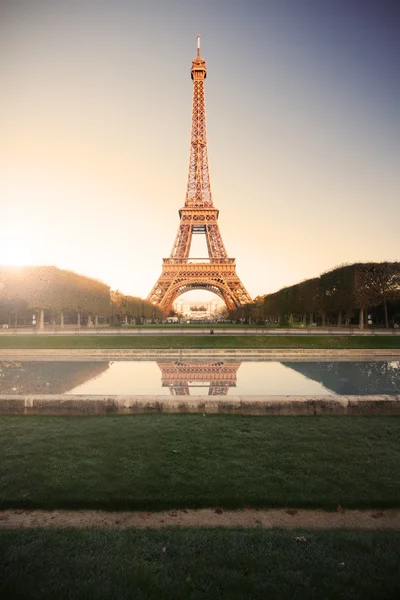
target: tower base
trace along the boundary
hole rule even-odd
[[[229,258],[206,259],[170,258],[163,259],[162,272],[160,276],[148,297],[149,301],[160,306],[163,311],[169,313],[176,298],[185,292],[200,289],[211,291],[221,297],[230,311],[253,301],[236,273],[235,259]]]

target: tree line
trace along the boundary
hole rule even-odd
[[[116,325],[122,321],[140,323],[146,320],[158,320],[163,318],[163,313],[159,308],[140,298],[125,295],[118,291],[112,291],[108,285],[98,280],[52,266],[31,266],[27,267],[0,267],[0,323],[17,326],[20,321],[24,324],[36,324],[41,329],[46,321],[63,327],[66,322],[78,325],[97,326],[100,319],[103,323],[108,320]]]
[[[158,306],[154,305],[148,301],[140,298],[122,294],[119,290],[111,292],[113,310],[118,322],[122,322],[139,324],[146,322],[158,322],[165,319],[165,314]]]
[[[400,324],[400,262],[373,262],[339,266],[321,275],[284,288],[274,293],[256,297],[253,303],[230,311],[229,318],[234,321],[287,326],[300,324],[304,326],[321,325],[357,325],[361,328],[369,324],[389,327]],[[108,285],[98,280],[69,271],[49,266],[13,268],[0,266],[0,323],[16,326],[34,324],[40,328],[47,322],[60,325],[71,324],[93,326],[107,322],[117,325],[122,322],[129,323],[159,322],[165,318],[163,311],[146,300],[111,290]]]
[[[393,326],[400,321],[400,262],[371,263],[356,263],[338,267],[324,273],[319,277],[306,280],[291,286],[285,287],[274,293],[256,298],[254,304],[245,306],[229,313],[232,319],[283,325],[301,324],[305,326],[319,324],[323,326],[330,325],[339,326],[357,324],[362,329],[367,324]]]

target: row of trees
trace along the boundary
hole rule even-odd
[[[306,280],[295,285],[283,288],[276,293],[257,297],[253,303],[229,312],[230,319],[250,322],[273,323],[288,325],[301,322],[304,326],[319,323],[324,326],[328,324],[349,325],[357,312],[360,329],[368,320],[368,315],[373,314],[376,323],[380,321],[387,327],[400,317],[400,262],[383,262],[379,263],[357,263],[339,267],[324,273],[319,277]],[[89,326],[97,325],[100,318],[114,322],[141,323],[147,321],[157,322],[166,317],[161,309],[138,297],[127,296],[118,291],[111,291],[109,286],[98,280],[54,267],[0,267],[0,323],[17,324],[21,318],[31,323],[32,313],[38,313],[37,325],[42,328],[46,320],[56,322],[63,326],[65,321],[74,322],[79,326],[84,322]]]
[[[314,324],[318,321],[324,327],[328,322],[340,326],[349,324],[353,315],[357,312],[359,328],[363,328],[372,309],[377,319],[382,314],[383,324],[389,328],[389,306],[392,313],[392,321],[395,314],[400,313],[400,262],[383,262],[381,263],[357,263],[339,267],[324,273],[319,277],[306,280],[295,285],[283,288],[275,293],[256,298],[254,305],[248,305],[231,313],[231,318],[241,318],[246,320],[263,321],[285,325],[300,322],[305,326]]]
[[[152,304],[148,301],[140,298],[122,294],[119,290],[111,292],[112,301],[114,313],[119,321],[124,321],[130,323],[157,322],[164,319],[165,315],[159,307]]]
[[[76,325],[81,326],[82,317],[88,326],[97,325],[100,317],[118,322],[129,319],[138,322],[148,319],[154,320],[163,318],[162,311],[145,300],[124,295],[118,291],[112,292],[109,286],[98,280],[54,267],[41,266],[16,268],[8,267],[0,267],[0,322],[17,325],[19,319],[28,320],[32,318],[32,313],[38,313],[38,324],[41,329],[44,325],[45,317],[58,321],[62,328],[65,316],[71,319],[71,313],[75,314]]]

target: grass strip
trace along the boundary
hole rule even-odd
[[[400,532],[308,531],[194,529],[166,530],[26,530],[0,530],[0,560],[2,567],[0,594],[1,598],[20,598],[26,600],[63,599],[76,600],[84,598],[123,600],[130,598],[141,600],[163,599],[232,600],[271,598],[304,600],[345,598],[355,600],[399,598],[400,594],[398,567],[400,559]],[[305,541],[295,539],[301,536]]]
[[[147,334],[142,336],[89,336],[85,335],[79,336],[68,335],[64,336],[25,335],[17,336],[0,336],[0,348],[7,349],[72,349],[77,348],[122,349],[126,348],[139,349],[258,349],[266,348],[277,349],[380,349],[400,349],[400,336],[278,336],[228,335],[198,336],[181,334],[152,336]]]
[[[6,415],[0,417],[0,508],[85,508],[113,510],[154,510],[221,506],[226,508],[257,507],[301,507],[335,509],[338,503],[347,508],[400,507],[400,418],[391,416],[357,417],[260,417],[225,415],[152,415],[71,417],[37,416],[24,417]]]

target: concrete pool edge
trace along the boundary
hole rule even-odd
[[[78,415],[159,414],[211,414],[272,415],[290,416],[301,415],[315,416],[326,415],[400,415],[400,395],[332,396],[293,395],[289,396],[209,396],[153,396],[83,395],[19,395],[5,394],[0,396],[0,414],[29,415],[45,414],[50,415]]]
[[[382,358],[389,357],[400,358],[400,349],[278,349],[202,349],[92,349],[88,348],[82,349],[13,349],[0,349],[0,358],[26,358],[30,357],[39,358],[65,358],[69,357],[84,358],[147,358],[151,359],[164,358],[209,358],[227,357],[242,358],[281,358],[310,357],[319,358],[330,357],[334,358],[345,357],[353,358],[360,357]]]

